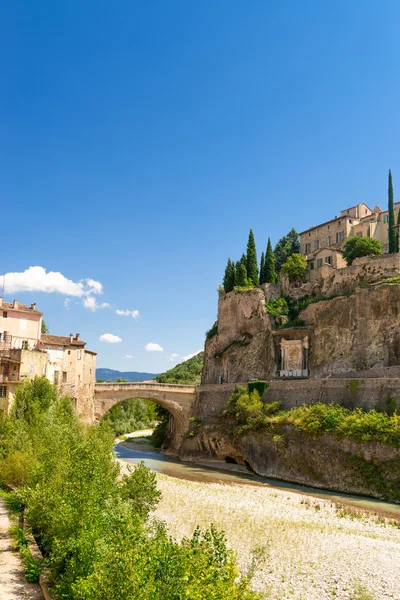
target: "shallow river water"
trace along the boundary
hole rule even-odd
[[[364,510],[372,511],[382,515],[400,520],[400,504],[389,503],[366,497],[325,490],[262,477],[250,472],[242,472],[220,468],[220,462],[216,468],[212,463],[204,464],[185,462],[160,453],[146,452],[128,448],[119,443],[114,448],[117,458],[136,464],[143,461],[147,467],[158,473],[178,478],[207,483],[216,483],[250,485],[259,485],[294,492],[348,505]]]

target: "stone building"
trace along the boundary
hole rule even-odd
[[[300,233],[300,250],[307,258],[309,270],[309,281],[313,282],[322,277],[329,277],[335,269],[344,268],[346,264],[342,256],[343,247],[346,240],[352,236],[370,237],[382,243],[384,253],[388,253],[388,222],[389,218],[388,211],[383,211],[378,205],[371,209],[363,202],[348,209],[342,210],[340,215],[331,220],[316,226],[311,227],[307,230]],[[398,215],[400,208],[400,203],[395,203],[395,221],[397,222]]]
[[[59,387],[60,393],[68,395],[74,400],[76,410],[84,420],[92,421],[93,402],[96,367],[96,353],[85,349],[86,343],[80,339],[80,334],[65,336],[41,334],[42,315],[33,303],[30,307],[20,304],[15,299],[13,303],[4,303],[0,297],[0,410],[9,411],[18,385],[36,375],[44,375]]]

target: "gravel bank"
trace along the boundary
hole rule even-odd
[[[157,474],[159,488],[162,492],[163,498],[155,513],[156,517],[165,521],[171,534],[177,538],[191,534],[196,525],[208,528],[212,522],[226,533],[229,546],[236,551],[241,570],[249,569],[254,552],[258,568],[254,580],[254,588],[264,592],[266,598],[308,600],[343,599],[360,600],[400,600],[400,524],[370,514],[339,506],[328,501],[280,490],[249,486],[191,482]]]

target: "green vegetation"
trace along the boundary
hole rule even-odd
[[[347,239],[344,245],[344,251],[343,256],[346,261],[348,266],[351,266],[355,258],[365,256],[374,256],[383,254],[382,243],[378,240],[367,237],[354,236]]]
[[[211,339],[218,334],[218,323],[215,323],[206,333],[206,338],[207,340]]]
[[[50,333],[49,332],[48,328],[44,319],[42,319],[41,329],[41,333],[44,334]]]
[[[229,257],[226,268],[223,281],[223,285],[224,291],[228,293],[229,292],[233,290],[235,286],[236,277],[235,270],[235,264]]]
[[[181,600],[198,600],[205,597],[215,600],[255,600],[260,597],[249,589],[249,577],[240,577],[233,553],[226,547],[224,535],[213,527],[202,533],[197,528],[191,537],[178,542],[169,536],[163,523],[149,519],[149,514],[159,501],[160,494],[156,486],[156,476],[142,464],[121,478],[119,466],[113,455],[113,434],[105,424],[92,427],[82,424],[75,415],[70,398],[59,398],[46,378],[37,378],[24,384],[16,393],[17,409],[13,417],[2,423],[0,454],[0,478],[20,486],[17,494],[27,508],[31,527],[46,558],[46,563],[55,582],[55,599],[60,600]],[[15,531],[19,545],[24,547],[25,541],[20,531]],[[34,397],[34,406],[26,405],[26,397]]]
[[[190,385],[199,385],[204,362],[204,352],[200,352],[184,362],[177,365],[173,368],[162,374],[158,375],[155,379],[158,383],[185,384]]]
[[[389,253],[396,253],[398,250],[398,244],[397,233],[395,229],[394,230],[395,222],[394,195],[393,188],[391,171],[389,168],[388,183],[388,229],[389,249]]]
[[[27,580],[32,583],[38,583],[39,581],[40,574],[44,567],[43,559],[34,559],[31,554],[29,548],[29,541],[25,534],[24,530],[18,526],[12,526],[10,529],[10,533],[14,540],[13,544],[16,550],[18,550],[21,556],[24,567],[24,574]]]
[[[350,392],[355,393],[359,390],[360,382],[360,380],[359,379],[355,379],[348,381],[345,387],[350,391]]]
[[[340,437],[348,437],[363,442],[374,440],[378,442],[400,448],[400,416],[395,413],[391,415],[373,410],[367,412],[360,408],[349,409],[337,404],[328,404],[318,403],[311,405],[305,404],[287,411],[279,410],[279,403],[265,404],[261,402],[260,396],[255,389],[250,396],[245,387],[238,387],[228,402],[228,412],[232,414],[239,412],[238,423],[242,426],[240,430],[242,434],[247,429],[265,430],[272,432],[286,425],[291,425],[298,430],[313,433],[331,433]],[[246,419],[246,403],[249,402],[249,411]]]
[[[287,300],[283,297],[275,300],[266,301],[265,306],[266,306],[266,310],[269,315],[273,317],[282,316],[287,316],[289,311]]]
[[[256,247],[253,231],[250,229],[248,240],[246,254],[242,254],[241,260],[235,262],[228,258],[223,279],[223,285],[218,285],[218,293],[221,294],[230,292],[234,290],[238,291],[247,289],[265,283],[276,283],[277,279],[277,274],[281,269],[282,265],[287,261],[289,257],[300,252],[299,236],[294,228],[289,233],[281,238],[273,251],[270,238],[268,240],[266,251],[261,254],[260,266],[258,269]]]
[[[283,236],[278,242],[275,247],[274,251],[275,259],[276,263],[275,264],[276,272],[279,273],[283,265],[292,254],[300,254],[300,246],[299,237],[297,232],[293,227],[287,235]]]
[[[105,417],[107,423],[117,436],[127,433],[141,430],[153,427],[157,421],[156,406],[153,401],[137,398],[132,398],[114,406],[110,409]]]
[[[307,276],[308,270],[307,261],[305,256],[301,254],[293,254],[289,256],[281,268],[281,272],[287,276],[292,283],[304,280]]]
[[[248,241],[247,246],[246,263],[247,269],[247,277],[251,282],[251,284],[255,286],[259,284],[259,277],[258,268],[257,255],[255,241],[253,231],[250,229]]]
[[[265,283],[272,283],[272,284],[276,283],[276,276],[275,263],[276,261],[274,253],[272,249],[270,238],[268,238],[267,248],[265,257],[264,280]]]
[[[268,386],[268,383],[264,380],[255,380],[248,383],[248,390],[250,394],[253,390],[256,390],[261,398],[265,390]]]

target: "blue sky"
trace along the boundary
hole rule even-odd
[[[13,279],[16,291],[6,289],[5,300],[36,301],[53,334],[80,332],[90,348],[98,352],[98,366],[129,370],[163,371],[185,356],[202,349],[205,331],[215,322],[217,308],[216,286],[221,280],[227,257],[238,258],[245,248],[250,226],[254,229],[259,255],[269,235],[274,243],[293,226],[299,231],[335,216],[340,210],[359,202],[386,206],[387,169],[392,168],[395,190],[400,177],[399,153],[400,125],[400,52],[398,40],[399,1],[339,0],[333,3],[289,0],[282,2],[216,0],[212,2],[160,1],[32,1],[3,3],[0,12],[1,87],[0,92],[0,190],[3,207],[1,222],[2,254],[0,273],[23,273],[35,265],[44,268]],[[122,338],[118,344],[99,341],[105,333]],[[140,317],[117,315],[116,310],[138,310]],[[145,351],[148,343],[161,345],[163,351]],[[44,271],[60,273],[64,279],[49,277]],[[45,284],[53,292],[40,292]]]

